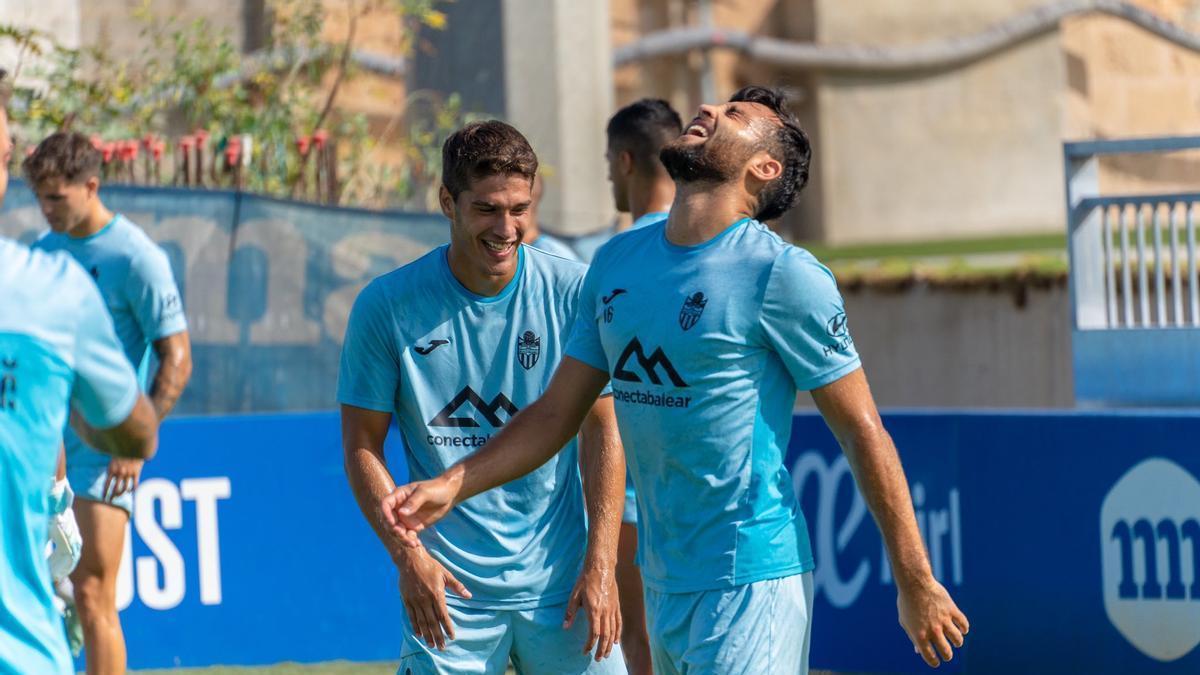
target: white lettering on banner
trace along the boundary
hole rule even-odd
[[[229,478],[185,479],[180,483],[182,497],[196,502],[196,512],[200,595],[201,603],[207,605],[220,605],[222,597],[220,561],[219,530],[217,511],[217,500],[228,499],[231,494],[231,486]]]
[[[1115,483],[1102,502],[1100,512],[1100,546],[1104,605],[1108,618],[1120,634],[1143,654],[1163,662],[1174,661],[1192,652],[1200,643],[1200,482],[1179,464],[1163,458],[1150,458],[1134,466]]]
[[[158,610],[169,610],[179,605],[186,596],[186,562],[179,549],[167,534],[165,530],[180,530],[184,524],[183,501],[194,501],[197,544],[197,561],[200,603],[206,605],[219,605],[222,601],[222,583],[219,534],[218,502],[231,497],[231,480],[225,477],[183,479],[178,487],[170,480],[155,478],[144,480],[136,490],[132,526],[127,526],[124,551],[118,574],[117,607],[123,610],[132,603],[135,594],[147,608]],[[132,541],[134,533],[146,546],[151,553],[134,559]]]
[[[864,501],[856,486],[846,457],[840,454],[828,465],[821,454],[815,451],[808,451],[801,454],[792,468],[793,484],[798,498],[803,498],[806,489],[818,489],[816,514],[808,514],[817,566],[814,575],[814,587],[833,607],[846,608],[857,602],[871,575],[871,562],[867,554],[863,554],[856,560],[846,560],[846,550],[854,536],[865,523],[873,526]],[[946,584],[961,585],[963,581],[961,514],[959,492],[953,487],[947,493],[944,508],[933,508],[926,504],[926,489],[922,483],[914,483],[911,487],[916,515],[935,577]],[[893,580],[885,548],[881,549],[878,580],[880,584],[891,585]],[[838,494],[844,489],[850,490],[851,500],[848,512],[841,518],[835,511]],[[842,575],[842,569],[854,570],[847,576]]]
[[[133,519],[138,536],[150,550],[153,556],[139,556],[135,562],[135,566],[138,596],[148,608],[163,610],[173,608],[181,602],[184,596],[185,582],[183,558],[164,530],[169,529],[179,529],[182,525],[182,506],[179,492],[172,482],[161,479],[149,479],[139,485],[136,491]],[[157,501],[160,509],[161,526],[157,519],[154,506]],[[160,568],[162,579],[160,586],[158,577]]]

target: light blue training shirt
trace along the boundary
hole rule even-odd
[[[117,214],[102,230],[88,237],[74,238],[64,233],[46,232],[32,246],[35,250],[64,251],[82,265],[99,288],[126,356],[138,373],[141,386],[146,389],[151,344],[155,341],[188,330],[182,302],[166,253],[138,227],[122,215]],[[64,439],[69,456],[85,446],[73,431],[68,428]]]
[[[484,297],[467,290],[453,275],[447,261],[448,246],[439,247],[419,259],[371,282],[357,298],[350,316],[342,352],[337,395],[339,403],[393,414],[407,447],[406,457],[411,480],[430,479],[477,450],[521,409],[539,399],[563,355],[578,302],[585,266],[522,244],[515,277],[496,297]],[[447,592],[447,603],[482,609],[527,609],[566,602],[580,570],[586,542],[586,524],[575,439],[562,451],[529,475],[467,500],[421,536],[424,546],[473,593],[470,601]]]
[[[0,672],[29,673],[74,673],[61,618],[52,605],[51,581],[45,553],[50,515],[50,491],[69,403],[95,428],[109,428],[127,419],[137,399],[139,383],[115,335],[113,325],[97,289],[80,266],[66,256],[35,252],[9,240],[0,239],[0,512],[3,571],[0,575]]]
[[[807,252],[785,242],[759,222],[745,218],[699,246],[683,247],[667,241],[665,221],[619,234],[599,250],[589,269],[567,355],[610,374],[618,421],[638,499],[641,574],[649,589],[669,593],[711,590],[797,574],[814,568],[805,522],[783,460],[789,440],[796,392],[828,385],[861,365],[847,329],[842,300],[831,273]]]

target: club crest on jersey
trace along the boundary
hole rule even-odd
[[[679,315],[679,324],[685,332],[694,326],[700,318],[708,301],[702,292],[698,291],[685,299]]]
[[[531,369],[538,361],[540,356],[540,337],[538,337],[531,331],[525,331],[517,340],[517,359],[521,366],[527,370]]]

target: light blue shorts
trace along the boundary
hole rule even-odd
[[[406,613],[402,612],[404,638],[397,675],[503,675],[510,661],[519,675],[574,675],[578,674],[615,675],[627,672],[620,646],[615,645],[607,658],[597,663],[593,654],[582,653],[589,631],[585,612],[578,613],[571,628],[565,631],[562,627],[567,604],[561,604],[526,610],[490,610],[448,606],[456,637],[447,643],[444,652],[429,646],[414,634]]]
[[[807,675],[813,598],[813,574],[809,573],[762,581],[730,588],[690,593],[662,593],[645,589],[647,622],[655,675],[699,675],[703,674],[786,675]]]
[[[104,489],[111,457],[86,446],[78,441],[72,442],[68,440],[66,444],[66,456],[67,478],[76,497],[111,504],[131,513],[133,505],[133,492],[127,492],[111,500],[104,499]]]

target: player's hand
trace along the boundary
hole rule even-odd
[[[579,577],[568,602],[563,628],[568,629],[573,625],[578,611],[582,609],[586,612],[589,628],[588,637],[582,653],[590,653],[595,645],[595,658],[597,662],[610,655],[613,645],[619,642],[622,626],[618,591],[615,579],[615,570],[611,567],[586,565]]]
[[[415,634],[431,647],[444,650],[447,639],[454,640],[454,630],[445,601],[445,591],[447,587],[465,598],[470,598],[471,594],[459,581],[424,549],[420,548],[409,551],[397,561],[400,575],[399,587],[404,605]]]
[[[929,666],[936,668],[940,665],[939,655],[942,661],[950,661],[953,656],[953,648],[962,648],[965,636],[969,630],[969,622],[953,601],[944,587],[931,577],[927,581],[908,589],[901,589],[897,600],[900,622],[914,646],[914,650],[921,655]]]
[[[131,492],[137,487],[142,469],[144,464],[144,460],[127,458],[113,458],[110,462],[102,494],[105,501],[110,501],[126,493]]]
[[[381,507],[385,520],[397,535],[410,547],[420,547],[420,542],[416,535],[428,526],[441,519],[454,505],[456,491],[449,481],[439,477],[433,479],[400,486],[382,500]]]

